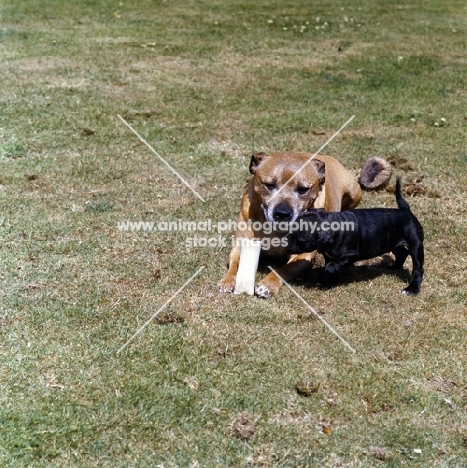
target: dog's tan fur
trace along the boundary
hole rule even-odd
[[[334,158],[322,155],[315,157],[309,153],[278,152],[270,155],[259,153],[252,156],[250,164],[250,171],[253,175],[247,185],[242,198],[238,222],[259,221],[260,223],[278,221],[278,215],[285,215],[289,217],[287,221],[292,222],[302,213],[312,208],[323,208],[327,211],[339,211],[355,208],[361,200],[361,189],[353,175],[348,171]],[[246,238],[282,237],[285,233],[272,232],[269,236],[262,232],[248,229],[235,232],[235,245],[230,252],[228,272],[218,284],[218,290],[222,292],[230,292],[234,290],[240,255],[239,239]],[[287,282],[312,266],[316,252],[291,255],[287,264],[275,271]],[[255,286],[255,295],[264,298],[270,298],[279,291],[282,281],[277,275],[271,272],[259,283]],[[267,255],[287,256],[282,246],[272,247],[267,251]],[[286,182],[308,161],[310,162],[288,183]],[[280,192],[275,194],[281,188]]]

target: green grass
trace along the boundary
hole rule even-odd
[[[282,466],[463,466],[467,464],[465,348],[466,344],[466,145],[465,68],[467,12],[465,2],[319,1],[85,1],[20,1],[0,6],[0,80],[0,282],[0,465],[14,467],[87,466]],[[292,285],[357,350],[354,355],[284,287],[273,300],[217,294],[216,284],[226,270],[228,248],[186,248],[187,233],[118,231],[119,221],[235,220],[252,151],[294,150],[315,151],[353,114],[356,118],[326,149],[356,174],[369,156],[391,158],[406,185],[416,180],[424,192],[408,200],[425,229],[426,273],[419,298],[402,298],[403,280],[376,265],[352,268],[340,286],[328,291],[317,288],[318,268]],[[118,118],[121,114],[207,201],[197,199]],[[255,435],[247,442],[229,434],[232,419],[243,410],[254,414]],[[116,352],[202,265],[206,268],[126,349]],[[392,193],[366,193],[361,206],[395,206]],[[304,380],[320,386],[310,397],[299,396],[294,385]]]

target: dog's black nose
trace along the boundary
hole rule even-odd
[[[289,206],[281,204],[276,207],[273,212],[273,216],[275,221],[282,222],[287,222],[293,219],[293,211]]]

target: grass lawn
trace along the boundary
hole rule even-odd
[[[195,0],[76,0],[19,0],[0,4],[0,430],[0,465],[7,467],[260,467],[336,467],[467,466],[467,275],[467,92],[467,6],[464,0],[353,1]],[[299,278],[290,285],[357,351],[353,354],[285,287],[271,300],[217,293],[216,284],[225,272],[229,247],[218,242],[215,247],[193,245],[193,232],[119,231],[118,222],[223,221],[236,218],[252,152],[277,150],[316,151],[354,114],[354,121],[324,149],[357,175],[364,161],[374,155],[393,161],[395,175],[402,175],[409,203],[425,229],[425,277],[419,297],[402,297],[403,279],[387,273],[378,259],[350,269],[341,285],[327,291],[318,287],[319,263],[308,278]],[[361,207],[395,207],[393,193],[365,193]],[[117,116],[129,123],[206,201],[201,201]],[[203,266],[203,270],[120,352],[121,347]],[[236,417],[247,411],[245,425]],[[269,273],[265,264],[257,278]]]

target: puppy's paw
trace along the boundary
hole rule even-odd
[[[264,299],[268,299],[272,297],[277,294],[279,290],[281,285],[281,281],[277,277],[277,276],[272,273],[265,278],[255,286],[255,294],[256,296]]]
[[[405,295],[410,296],[414,296],[418,294],[419,292],[419,290],[412,288],[410,286],[402,290],[402,294]]]
[[[217,284],[217,291],[223,293],[233,293],[235,286],[235,277],[231,278],[228,274]]]

